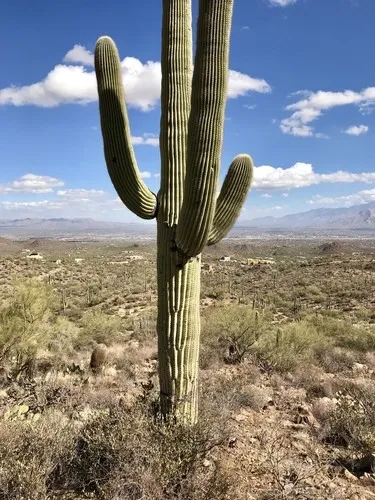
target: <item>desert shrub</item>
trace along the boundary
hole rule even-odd
[[[347,320],[331,318],[322,315],[309,317],[309,321],[316,326],[320,333],[332,340],[335,346],[360,351],[375,350],[375,330],[373,327],[367,326],[354,325]]]
[[[316,349],[316,355],[320,365],[326,372],[331,373],[339,373],[345,371],[350,370],[355,362],[358,361],[356,355],[357,353],[353,351],[339,347],[333,346],[323,346]]]
[[[137,402],[131,409],[126,409],[108,397],[95,407],[86,408],[85,412],[72,411],[66,415],[64,402],[64,412],[55,406],[44,409],[37,420],[20,415],[8,420],[2,420],[0,428],[0,500],[38,500],[46,498],[89,498],[141,500],[184,499],[189,500],[224,499],[227,485],[217,474],[214,463],[207,464],[210,454],[227,436],[216,407],[202,408],[200,424],[191,427],[160,421],[155,412],[157,406],[149,399]]]
[[[255,385],[261,376],[258,368],[252,364],[248,363],[243,365],[235,367],[235,371],[225,371],[209,370],[201,372],[201,383],[202,387],[200,400],[203,407],[201,413],[206,414],[208,420],[225,428],[225,421],[230,418],[233,413],[237,412],[243,407],[249,407],[257,411],[267,405],[272,398],[272,389],[264,387],[258,387]],[[220,418],[218,418],[218,410],[220,413]]]
[[[202,323],[202,346],[201,363],[202,367],[209,366],[209,358],[216,359],[219,353],[220,358],[232,363],[241,362],[250,352],[253,346],[270,327],[270,313],[266,311],[260,313],[247,305],[234,304],[221,307],[211,308],[207,310]]]
[[[307,321],[304,320],[299,322],[295,322],[287,324],[281,329],[270,331],[261,337],[257,345],[256,350],[272,363],[277,370],[286,371],[294,369],[300,365],[306,363],[314,363],[316,360],[316,349],[329,345],[329,342],[319,330]]]
[[[47,347],[52,334],[52,326],[54,319],[52,312],[55,302],[55,297],[50,287],[35,280],[19,280],[14,283],[13,289],[10,297],[0,310],[0,364],[11,359],[15,371],[19,373],[30,366],[40,350]]]
[[[65,455],[72,443],[74,434],[68,420],[60,412],[51,411],[44,414],[42,418],[37,421],[17,420],[2,421],[0,428],[0,500],[11,500],[39,500],[47,497],[48,479],[60,462],[61,457]]]
[[[120,317],[113,315],[106,314],[100,311],[94,310],[85,311],[81,321],[81,332],[79,337],[75,343],[76,347],[92,347],[98,343],[102,343],[109,345],[114,342],[121,340],[122,336],[121,332],[122,322]]]
[[[369,453],[373,453],[375,446],[375,393],[374,389],[362,388],[353,385],[350,387],[345,388],[336,395],[337,401],[335,408],[327,422],[323,433],[324,439],[337,445],[347,447],[356,452],[365,454]]]
[[[138,317],[133,319],[134,318],[128,318],[128,329],[132,329],[134,333],[134,337],[138,340],[143,341],[156,338],[156,329],[157,311],[155,306],[155,308],[145,311]]]
[[[97,414],[82,427],[71,448],[49,479],[50,488],[93,494],[96,498],[159,499],[177,498],[186,499],[223,498],[218,490],[224,488],[216,479],[214,471],[203,471],[202,462],[212,448],[218,444],[218,437],[212,435],[210,426],[202,422],[196,427],[185,427],[181,425],[162,423],[152,418],[148,412],[148,405],[142,403],[130,411],[114,406]]]

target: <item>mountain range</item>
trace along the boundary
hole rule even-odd
[[[94,239],[108,237],[125,237],[142,239],[143,238],[149,239],[154,237],[156,233],[156,224],[144,223],[135,223],[100,221],[89,218],[78,218],[74,219],[58,218],[39,219],[35,218],[26,218],[24,219],[0,220],[0,235],[12,238],[35,237],[64,238],[74,238],[81,237]],[[277,217],[271,216],[239,221],[231,232],[231,236],[237,233],[260,231],[264,232],[277,230],[294,232],[309,231],[317,232],[330,230],[353,231],[375,231],[375,202],[342,208],[320,208],[298,213]]]
[[[314,209],[304,212],[292,214],[280,217],[273,217],[271,216],[253,219],[248,221],[242,221],[237,224],[237,227],[248,228],[273,229],[298,230],[307,230],[311,229],[318,230],[327,230],[331,229],[340,230],[375,230],[375,201],[370,203],[341,208],[322,208]]]

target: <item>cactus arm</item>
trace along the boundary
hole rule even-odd
[[[124,100],[124,94],[120,61],[117,49],[110,37],[101,37],[97,42],[95,52],[95,67],[98,89],[101,124],[104,146],[104,153],[108,171],[113,184],[120,198],[127,208],[143,219],[151,219],[156,216],[157,206],[157,199],[142,180],[137,165],[132,145],[127,112]]]
[[[200,0],[198,22],[195,63],[193,75],[191,106],[188,128],[187,162],[184,197],[176,233],[176,245],[181,253],[190,257],[197,256],[203,249],[207,241],[214,215],[216,194],[223,135],[225,104],[227,95],[229,46],[233,0]]]
[[[183,192],[186,168],[186,156],[188,123],[190,108],[192,69],[192,33],[191,0],[163,0],[162,41],[161,69],[162,73],[161,96],[160,146],[161,160],[161,186],[159,197],[163,221],[170,226],[176,225],[183,198]]]
[[[206,245],[213,245],[220,241],[229,231],[235,222],[240,213],[241,209],[249,190],[252,181],[253,173],[253,162],[249,155],[243,154],[237,156],[232,162],[225,178],[223,185],[216,203],[216,208],[212,228]]]

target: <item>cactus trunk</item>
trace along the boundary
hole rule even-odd
[[[198,365],[200,326],[199,308],[201,252],[205,246],[218,242],[227,234],[239,214],[252,180],[252,159],[247,155],[238,155],[231,164],[220,194],[216,201],[223,133],[225,104],[227,92],[229,43],[233,0],[200,0],[195,60],[193,72],[192,54],[191,0],[163,0],[162,52],[161,61],[162,82],[161,93],[160,149],[161,157],[161,185],[157,196],[147,188],[140,176],[133,151],[126,108],[123,102],[122,73],[118,52],[112,40],[105,36],[98,40],[95,55],[95,66],[97,78],[104,149],[108,171],[116,190],[126,206],[141,218],[157,218],[158,348],[161,409],[164,416],[171,414],[181,420],[192,423],[197,421],[198,404]]]
[[[160,402],[162,414],[167,415],[171,414],[181,420],[195,422],[197,418],[198,404],[198,363],[200,328],[199,304],[200,292],[200,255],[183,265],[177,251],[171,250],[171,246],[174,236],[174,231],[159,222],[157,241],[158,245],[157,260],[158,287],[158,319],[157,323],[160,393]]]

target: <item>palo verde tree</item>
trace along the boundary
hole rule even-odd
[[[161,71],[162,75],[161,94],[160,150],[161,162],[161,185],[158,194],[152,193],[141,178],[133,151],[122,82],[122,72],[118,51],[112,39],[106,36],[98,39],[95,52],[95,68],[98,88],[101,125],[106,163],[110,177],[119,196],[127,208],[143,219],[157,218],[158,348],[161,410],[164,416],[172,415],[177,419],[190,423],[197,422],[198,361],[200,330],[199,302],[201,253],[205,246],[215,244],[227,234],[238,216],[251,184],[253,168],[251,157],[243,153],[233,159],[218,197],[217,193],[229,72],[228,62],[233,0],[200,0],[195,57],[193,69],[191,0],[163,0]]]

